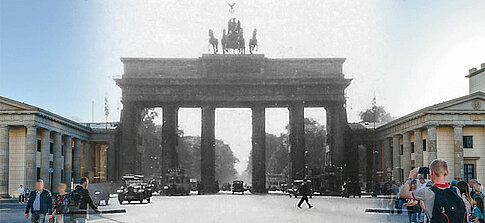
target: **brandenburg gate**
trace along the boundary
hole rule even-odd
[[[137,136],[137,130],[142,118],[141,113],[144,108],[163,107],[162,144],[162,171],[178,167],[178,159],[176,150],[178,134],[178,109],[182,107],[201,107],[201,182],[206,192],[216,192],[215,183],[215,109],[221,107],[252,108],[252,185],[254,192],[264,193],[266,168],[265,161],[265,108],[278,107],[287,107],[289,111],[290,179],[301,179],[305,177],[304,107],[322,107],[326,109],[328,140],[330,146],[332,165],[343,166],[345,159],[344,135],[347,124],[344,90],[352,80],[344,78],[343,69],[344,58],[270,59],[261,54],[243,55],[230,55],[204,54],[200,57],[192,59],[144,58],[122,58],[125,73],[115,82],[121,87],[123,108],[121,116],[121,124],[122,136],[119,168],[121,174],[137,172],[137,163],[142,162],[133,155],[141,136]]]

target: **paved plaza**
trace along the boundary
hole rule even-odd
[[[139,222],[147,223],[152,222],[169,222],[173,223],[198,222],[249,222],[253,223],[262,222],[336,222],[388,222],[389,218],[387,214],[365,213],[366,208],[379,208],[379,199],[373,198],[364,198],[316,197],[309,200],[315,208],[309,209],[304,204],[302,209],[296,208],[297,199],[282,195],[273,194],[269,195],[235,195],[224,193],[220,193],[216,195],[207,195],[175,196],[171,197],[159,196],[154,196],[151,204],[140,204],[136,203],[119,205],[114,196],[109,205],[100,208],[104,210],[126,208],[127,214],[114,214],[92,215],[90,222],[124,222],[128,223]],[[24,205],[0,203],[0,222],[14,223],[19,222],[29,222],[23,216]],[[392,215],[392,222],[407,222],[407,213],[399,215]]]

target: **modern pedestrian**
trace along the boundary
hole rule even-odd
[[[29,188],[27,187],[29,186],[25,186],[24,192],[24,196],[25,202],[28,202],[30,193],[31,192]]]
[[[70,206],[69,208],[71,198],[69,193],[66,192],[66,188],[67,188],[66,184],[62,183],[60,183],[58,187],[59,194],[57,194],[54,200],[54,204],[53,207],[55,215],[56,215],[57,221],[59,223],[69,222],[67,213],[68,215],[70,208]]]
[[[485,196],[483,194],[483,188],[481,184],[477,182],[473,186],[473,190],[474,192],[472,196],[473,199],[480,198],[483,200],[485,200]]]
[[[472,215],[472,205],[474,204],[469,192],[469,188],[466,182],[465,181],[461,181],[457,183],[457,188],[458,188],[460,192],[460,196],[462,199],[465,205],[467,213],[467,217],[466,222],[470,222]]]
[[[449,172],[448,171],[447,162],[441,159],[437,159],[430,163],[429,173],[434,186],[419,189],[415,191],[410,191],[411,182],[416,179],[419,169],[415,168],[409,172],[409,176],[400,194],[400,198],[420,200],[424,201],[425,211],[428,218],[432,222],[466,222],[466,210],[465,205],[459,194],[459,190],[456,188],[452,188],[447,184],[445,183],[445,179]]]
[[[297,206],[299,208],[301,208],[301,204],[305,201],[309,208],[311,208],[313,207],[309,202],[308,196],[310,192],[310,189],[307,183],[307,179],[304,179],[301,185],[300,184],[299,192],[302,197],[301,198]]]
[[[423,219],[421,219],[421,207],[419,201],[415,199],[408,199],[408,202],[403,204],[406,208],[407,207],[409,222],[412,223],[421,223],[425,220]],[[417,187],[418,182],[412,182],[410,190],[413,191],[414,191],[418,188]]]
[[[44,189],[44,183],[42,179],[38,179],[35,184],[36,190],[32,191],[29,196],[29,200],[26,207],[25,212],[25,218],[28,219],[29,217],[29,212],[32,214],[31,219],[31,223],[43,223],[47,222],[46,219],[46,215],[48,215],[48,219],[52,218],[51,212],[52,213],[53,204],[50,192]]]
[[[24,198],[25,188],[24,190],[23,185],[20,185],[19,189],[18,187],[18,191],[19,197],[18,195],[19,201],[17,202],[21,203],[24,203]]]
[[[476,197],[474,201],[475,207],[473,213],[473,222],[478,223],[484,223],[484,217],[483,212],[484,214],[484,208],[483,199],[479,198],[481,197]]]
[[[76,186],[75,190],[72,193],[72,198],[74,206],[71,207],[70,210],[72,212],[71,216],[75,221],[79,223],[79,220],[84,220],[85,223],[87,223],[89,218],[89,207],[91,207],[95,212],[100,213],[102,212],[98,209],[98,208],[93,202],[88,190],[88,186],[89,182],[87,178],[85,177],[84,177],[80,179],[80,185]]]

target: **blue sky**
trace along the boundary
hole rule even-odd
[[[269,1],[265,0],[235,0],[235,17],[239,18],[246,31],[257,27],[260,52],[271,58],[292,57],[347,57],[344,67],[345,75],[353,80],[347,91],[349,121],[358,121],[358,113],[371,105],[372,96],[376,96],[378,104],[383,106],[395,116],[401,116],[426,106],[468,94],[468,81],[464,78],[470,68],[479,66],[485,62],[485,0],[446,1],[380,0],[371,1],[315,0],[294,1],[290,0]],[[12,0],[0,0],[0,95],[41,107],[76,121],[91,121],[91,102],[95,102],[95,121],[104,121],[104,98],[108,96],[110,107],[109,121],[119,120],[121,90],[113,83],[112,78],[123,73],[120,57],[198,57],[207,51],[207,30],[212,28],[218,37],[229,18],[227,1],[151,0],[128,0],[124,1],[106,0],[44,0],[40,1]],[[226,110],[218,112],[216,136],[230,144],[241,162],[237,170],[244,168],[250,146],[250,110]],[[197,109],[183,109],[179,126],[188,134],[196,135],[200,133],[200,115]],[[287,121],[287,112],[283,109],[267,111],[267,132],[278,134],[283,131]],[[306,115],[323,123],[325,119],[323,109],[307,109]]]

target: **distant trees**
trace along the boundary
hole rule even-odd
[[[305,124],[305,144],[307,152],[307,165],[311,168],[321,168],[325,163],[326,133],[325,126],[319,124],[316,120],[305,118],[304,122]],[[288,133],[284,133],[279,136],[271,134],[266,134],[266,171],[270,173],[279,174],[288,174],[289,152],[289,143],[288,141],[289,137]],[[252,172],[252,156],[250,155],[248,164],[244,174],[250,177]],[[289,131],[289,125],[285,128]]]
[[[383,106],[377,106],[376,103],[376,99],[374,96],[372,104],[372,107],[361,112],[359,114],[360,117],[363,122],[388,122],[394,119],[391,115],[390,113],[386,112]]]
[[[142,161],[141,164],[141,173],[150,177],[157,177],[161,175],[161,170],[162,132],[162,127],[155,124],[154,120],[158,117],[158,113],[153,109],[144,109],[142,113],[143,118],[138,130],[139,137],[142,141],[139,152]],[[184,136],[182,131],[180,129],[177,150],[179,161],[179,166],[184,169],[190,177],[195,177],[200,180],[200,170],[201,166],[200,159],[200,136]],[[234,155],[229,145],[220,140],[216,140],[215,153],[216,157],[215,161],[216,177],[220,182],[229,182],[236,178],[237,172],[234,166],[239,161]]]

